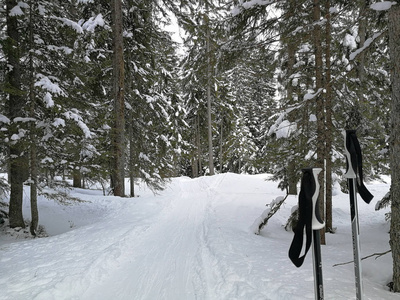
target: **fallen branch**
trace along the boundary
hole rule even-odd
[[[391,250],[387,250],[387,251],[379,253],[375,253],[362,258],[360,259],[363,260],[364,260],[371,257],[376,256],[378,256],[374,259],[377,259],[382,256],[386,254],[391,252]],[[334,264],[333,267],[343,265],[349,264],[355,262],[353,261],[355,260],[343,263]]]
[[[267,223],[270,218],[278,211],[280,207],[287,198],[288,194],[284,197],[280,196],[276,198],[269,204],[269,208],[264,211],[260,217],[256,219],[251,227],[252,232],[253,232],[259,236],[260,232]]]

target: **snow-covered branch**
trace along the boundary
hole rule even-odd
[[[363,46],[355,51],[351,53],[349,58],[350,60],[354,60],[357,55],[358,55],[371,45],[373,41],[379,37],[384,33],[382,32],[378,32],[380,33],[376,33],[370,38],[369,38],[365,41]]]
[[[241,13],[242,9],[249,9],[254,7],[258,5],[259,6],[264,6],[269,5],[275,2],[274,0],[252,0],[248,1],[244,1],[246,2],[241,1],[241,3],[231,11],[232,16],[236,16]]]
[[[268,208],[262,213],[260,217],[256,219],[251,227],[251,231],[255,234],[259,235],[264,226],[266,226],[269,219],[278,211],[280,207],[287,198],[288,194],[284,197],[280,196],[276,198],[270,203]]]

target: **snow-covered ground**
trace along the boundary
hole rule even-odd
[[[164,191],[156,195],[142,185],[137,187],[139,197],[129,198],[105,197],[100,190],[73,189],[72,195],[87,201],[68,206],[62,206],[43,198],[39,198],[40,222],[45,228],[50,237],[32,239],[23,237],[23,231],[0,235],[0,299],[15,300],[60,300],[64,299],[101,300],[117,299],[128,300],[147,299],[151,300],[230,299],[275,299],[279,300],[314,299],[314,289],[311,250],[302,267],[296,268],[288,258],[288,250],[294,233],[285,231],[283,227],[297,198],[290,197],[259,235],[252,234],[250,227],[265,209],[265,205],[279,196],[284,196],[283,192],[276,188],[277,183],[266,180],[269,175],[250,175],[222,174],[209,177],[190,179],[185,177],[173,178]],[[325,299],[355,299],[354,269],[352,264],[332,265],[352,261],[352,242],[348,196],[335,188],[333,222],[338,231],[334,234],[327,234],[327,245],[322,247],[322,257]],[[368,205],[359,200],[360,236],[362,257],[389,249],[389,225],[385,220],[385,210],[374,211],[375,203],[389,190],[389,184],[374,182],[367,186],[376,198]],[[362,261],[365,299],[400,299],[400,295],[389,292],[386,284],[391,280],[392,268],[391,253],[379,258],[370,258]],[[29,219],[29,200],[24,201],[25,216]]]

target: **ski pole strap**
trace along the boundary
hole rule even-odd
[[[313,175],[311,169],[303,169],[303,174],[301,182],[301,189],[299,195],[299,205],[298,209],[299,215],[298,222],[294,230],[294,237],[292,241],[291,245],[289,249],[289,257],[290,259],[296,267],[300,267],[303,263],[307,253],[311,245],[312,239],[312,197],[315,191],[316,187]],[[300,256],[303,247],[304,229],[306,233],[306,243],[305,248],[304,255]]]
[[[363,181],[362,158],[361,148],[356,134],[356,130],[346,130],[345,135],[345,143],[347,170],[345,176],[348,178],[357,178],[356,183],[358,192],[363,200],[364,200],[368,205],[373,198],[373,196],[368,190],[365,186]]]

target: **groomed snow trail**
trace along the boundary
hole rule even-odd
[[[251,271],[258,262],[247,257],[240,242],[235,245],[237,231],[235,227],[242,227],[238,218],[241,212],[237,210],[237,204],[233,204],[233,211],[226,216],[226,211],[232,203],[243,201],[244,193],[239,194],[234,190],[241,190],[239,176],[236,189],[231,186],[223,187],[224,175],[195,179],[180,180],[170,186],[169,192],[164,193],[164,200],[168,203],[143,233],[130,239],[128,252],[124,254],[125,260],[101,282],[92,285],[84,294],[81,299],[86,300],[127,299],[144,300],[163,299],[184,300],[199,299],[203,300],[238,299],[283,299],[284,294],[276,293],[277,297],[271,298],[266,295],[266,291],[277,290],[281,285],[272,284],[269,289],[260,288],[257,282],[269,286],[269,280],[257,279],[258,273],[251,275]],[[224,193],[232,193],[232,197],[227,201],[220,197],[220,189]],[[247,221],[244,221],[241,234],[249,236]],[[256,191],[260,199],[265,199],[265,192]],[[231,217],[231,224],[226,225]],[[251,240],[247,246],[251,246]]]
[[[210,212],[212,197],[211,190],[217,187],[222,176],[216,181],[207,183],[207,179],[195,181],[188,179],[171,186],[172,190],[168,195],[174,199],[168,200],[169,204],[164,208],[146,231],[132,240],[129,250],[129,255],[124,254],[127,260],[103,281],[99,283],[101,288],[94,286],[85,293],[82,299],[175,299],[212,299],[215,292],[215,286],[218,281],[213,274],[218,267],[211,257],[207,248],[206,235],[208,228],[205,219]]]

